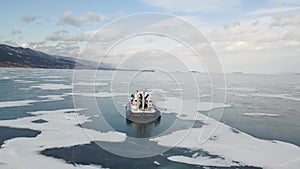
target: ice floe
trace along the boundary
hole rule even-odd
[[[101,82],[74,82],[76,83],[72,83],[72,85],[79,86],[105,86],[109,85],[109,83]]]
[[[62,79],[66,77],[64,76],[43,76],[39,78],[46,79],[57,79],[61,78]]]
[[[161,146],[188,148],[194,150],[204,151],[213,156],[196,156],[192,157],[182,156],[172,156],[167,159],[178,162],[201,165],[212,166],[222,166],[226,167],[231,166],[245,166],[245,165],[276,169],[297,168],[300,166],[300,148],[295,145],[279,141],[264,140],[256,138],[252,136],[232,128],[228,126],[202,114],[198,114],[198,118],[203,119],[207,119],[204,126],[207,128],[193,128],[184,130],[176,131],[171,134],[151,139],[151,141],[157,142]],[[203,143],[200,139],[203,135],[211,135],[210,139]],[[214,127],[217,122],[219,127],[214,131],[209,129]],[[179,143],[178,138],[183,138]]]
[[[172,156],[168,157],[168,160],[176,162],[180,162],[184,163],[197,165],[210,166],[228,167],[232,166],[232,162],[221,158],[213,158],[206,156],[189,157],[180,155],[176,156]]]
[[[33,103],[38,102],[40,101],[32,100],[22,100],[18,101],[4,101],[0,102],[0,108],[12,107],[23,106],[28,106],[32,104]]]
[[[58,84],[51,83],[47,84],[41,84],[29,87],[32,88],[38,88],[42,90],[57,90],[68,89],[72,89],[72,85]]]
[[[248,94],[242,93],[235,93],[227,92],[227,94],[229,94],[240,97],[259,97],[274,98],[282,99],[287,100],[300,101],[300,98],[298,97],[294,97],[293,95],[289,94],[275,94],[259,93],[246,93]]]
[[[62,79],[47,79],[44,81],[51,82],[64,82],[66,80]]]
[[[240,113],[245,116],[258,117],[262,117],[266,116],[273,117],[278,117],[282,116],[277,114],[271,113]]]
[[[44,99],[40,101],[58,101],[65,100],[64,96],[65,97],[69,95],[66,94],[61,94],[63,95],[52,95],[38,96],[37,97],[42,99]]]
[[[125,96],[130,95],[126,93],[122,93],[112,92],[114,93],[108,92],[97,92],[93,93],[75,92],[73,93],[65,93],[68,95],[76,96],[91,97],[106,97],[121,96]]]
[[[14,101],[16,100],[8,101],[1,101],[0,104],[0,108],[14,107],[25,106],[29,106],[33,104],[34,103],[40,102],[57,101],[65,100],[65,97],[70,96],[74,96],[93,97],[106,97],[121,96],[125,96],[129,94],[123,93],[119,93],[113,92],[115,93],[107,92],[98,92],[96,93],[66,93],[59,95],[54,95],[36,96],[41,99],[39,100],[20,100]]]
[[[41,155],[39,151],[49,148],[64,147],[82,144],[87,144],[93,141],[122,142],[126,140],[126,134],[118,132],[101,132],[90,129],[82,129],[78,124],[78,122],[85,122],[89,121],[89,118],[83,115],[77,114],[75,109],[62,109],[62,110],[30,112],[35,116],[20,118],[21,119],[0,121],[0,126],[19,128],[26,128],[41,131],[41,134],[34,138],[16,138],[5,141],[4,145],[0,150],[0,157],[3,168],[15,168],[13,169],[26,168],[37,169],[44,168],[71,169],[75,168],[92,169],[100,168],[100,166],[95,166],[75,165],[69,164],[62,160],[52,158]],[[32,121],[42,119],[48,122],[46,123],[32,123]],[[93,136],[90,138],[87,136]]]
[[[0,76],[0,80],[9,80],[17,78],[16,76],[2,76],[1,78]]]
[[[254,88],[244,87],[228,87],[226,88],[218,88],[223,90],[224,90],[224,89],[232,91],[242,91],[251,92],[255,92],[260,91]]]
[[[19,79],[15,79],[14,82],[19,83],[34,83],[36,81],[25,80]]]
[[[34,103],[40,102],[55,101],[59,101],[64,100],[64,97],[68,96],[67,94],[63,94],[61,95],[53,95],[37,96],[37,97],[41,99],[39,100],[25,100],[9,101],[4,101],[0,102],[0,108],[14,107],[25,106],[29,106],[33,104]]]
[[[158,161],[154,161],[153,163],[160,166],[160,163]]]
[[[157,102],[157,106],[161,109],[163,113],[176,113],[178,118],[180,118],[184,120],[205,120],[201,117],[199,116],[198,118],[199,113],[197,113],[197,111],[202,112],[210,111],[210,110],[223,108],[230,107],[232,106],[230,104],[220,103],[205,102],[201,102],[186,100],[181,100],[175,97],[167,97],[165,101],[159,102]]]

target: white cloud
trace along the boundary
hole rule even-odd
[[[248,48],[250,44],[256,49],[255,47],[267,46],[274,49],[278,49],[279,48],[284,49],[284,47],[290,47],[290,44],[295,44],[295,42],[300,41],[300,34],[298,30],[300,23],[300,15],[281,15],[283,16],[269,17],[264,17],[252,20],[248,20],[233,24],[228,24],[222,27],[214,28],[216,29],[210,29],[205,32],[208,37],[212,41],[218,46],[235,44],[241,47],[241,46],[245,47],[245,42],[243,45],[237,42],[243,41],[248,43]],[[290,42],[288,43],[282,43],[284,42]]]
[[[3,43],[8,45],[18,47],[19,46],[15,41],[11,40],[5,40],[7,41],[3,41]]]
[[[241,71],[255,73],[272,73],[295,72],[300,72],[299,64],[300,64],[300,58],[298,57],[300,53],[300,33],[298,30],[300,26],[300,14],[290,14],[288,15],[279,15],[271,17],[263,17],[255,19],[246,20],[236,23],[224,25],[225,26],[206,30],[205,33],[215,47],[222,59],[223,64],[226,72]]]
[[[227,1],[221,0],[172,0],[140,0],[143,2],[149,5],[150,5],[162,8],[166,10],[173,11],[195,12],[197,11],[208,12],[214,12],[227,10],[240,5],[240,0],[225,0]]]
[[[25,43],[27,42],[23,43],[22,42],[21,47],[26,48],[30,47],[29,46],[29,43]]]
[[[272,73],[295,72],[300,72],[299,63],[300,65],[300,58],[298,57],[300,53],[300,32],[298,31],[300,26],[300,14],[288,14],[286,15],[278,15],[270,17],[264,17],[246,20],[217,27],[201,29],[216,49],[222,60],[226,72],[230,72],[239,71],[251,73]],[[212,53],[205,53],[205,39],[202,38],[203,44],[199,44],[199,37],[197,33],[188,31],[186,25],[175,19],[168,19],[155,24],[150,25],[146,31],[155,32],[163,32],[167,35],[176,35],[187,43],[192,44],[194,48],[200,49],[202,55],[209,55]],[[175,53],[181,56],[185,57],[189,55],[178,48],[174,48]]]
[[[230,51],[237,50],[242,50],[249,49],[251,47],[249,43],[245,41],[240,41],[236,42],[232,44],[230,44],[230,45],[225,48]]]
[[[77,27],[81,27],[82,25],[95,23],[99,23],[99,22],[104,20],[105,18],[104,16],[91,12],[89,12],[86,14],[79,17],[75,17],[71,12],[65,12],[63,16],[60,18],[59,23],[60,24],[65,25],[69,25]]]
[[[50,41],[59,42],[63,41],[66,42],[84,42],[88,40],[90,36],[90,34],[86,33],[69,34],[68,32],[61,30],[59,31],[53,32],[52,34],[46,37],[46,40]]]
[[[299,66],[300,62],[299,53],[300,55],[300,34],[299,30],[300,24],[300,15],[296,13],[291,13],[287,14],[277,14],[274,16],[263,17],[235,22],[212,28],[205,24],[205,29],[199,28],[211,42],[216,49],[220,56],[227,72],[238,71],[261,73],[262,72],[266,73],[295,72],[300,72]],[[114,27],[109,27],[109,29],[102,29],[100,34],[96,34],[98,30],[86,32],[75,33],[64,30],[57,31],[48,36],[45,43],[24,43],[22,46],[31,48],[51,54],[70,56],[77,56],[83,43],[87,42],[92,35],[96,35],[91,39],[95,45],[87,45],[83,51],[85,55],[84,59],[94,60],[99,61],[99,58],[107,51],[108,43],[115,42],[123,38],[131,29],[125,26],[131,27],[131,25],[121,25],[115,24]],[[197,62],[187,57],[192,54],[181,49],[183,48],[176,43],[172,44],[162,40],[168,36],[158,37],[149,37],[133,40],[124,47],[112,55],[112,61],[118,61],[126,56],[132,56],[143,55],[144,61],[159,60],[164,62],[172,57],[161,58],[165,57],[163,52],[147,49],[160,49],[182,56],[188,63]],[[163,32],[167,34],[174,35],[194,45],[200,49],[205,48],[205,39],[202,38],[203,44],[194,44],[200,41],[195,32],[188,31],[186,26],[182,21],[170,18],[155,24],[154,22],[143,30],[147,32]],[[93,14],[87,14],[79,17],[75,17],[70,13],[65,13],[60,22],[77,27],[87,24],[96,23],[102,21]],[[191,15],[184,15],[191,21],[199,21],[200,19]],[[262,13],[273,13],[277,10],[271,11],[259,11]],[[204,25],[201,20],[198,25]],[[181,8],[177,10],[182,10],[188,6]],[[297,8],[287,8],[291,10]],[[201,54],[206,55],[206,53]]]
[[[293,11],[300,10],[300,6],[296,6],[298,7],[284,7],[276,8],[264,9],[253,11],[246,14],[250,15],[264,15],[278,13],[283,13]]]
[[[43,52],[47,54],[54,55],[66,56],[71,57],[76,57],[79,53],[81,44],[76,42],[72,42],[68,41],[64,42],[58,42],[54,43],[47,41],[39,41],[35,42],[25,42],[20,45],[21,47],[26,48],[31,48],[31,49]]]
[[[223,62],[227,72],[238,71],[257,73],[261,73],[300,72],[299,66],[294,66],[300,62],[300,58],[295,57],[299,55],[300,33],[298,29],[300,25],[299,19],[300,15],[293,14],[287,15],[279,15],[272,17],[264,17],[237,22],[214,28],[205,28],[204,33],[215,47]],[[192,54],[191,52],[188,53],[175,43],[170,43],[170,41],[165,41],[162,39],[168,39],[168,35],[174,36],[192,45],[200,51],[203,59],[208,59],[212,54],[207,49],[207,44],[205,38],[201,39],[199,33],[193,30],[189,32],[187,24],[179,20],[170,18],[151,25],[145,28],[145,32],[163,32],[166,36],[156,37],[150,37],[145,39],[144,43],[142,39],[127,41],[123,48],[118,48],[117,53],[111,55],[109,62],[119,61],[127,57],[138,56],[143,56],[139,63],[143,62],[151,63],[151,60],[161,60],[163,64],[167,60],[175,60],[170,57],[164,57],[168,59],[162,59],[164,55],[163,51],[170,52],[170,54],[175,54],[182,57],[188,63],[197,63],[199,66],[201,63],[189,58]],[[97,60],[106,50],[97,45],[84,50],[93,60]],[[117,35],[121,32],[118,28],[117,30],[109,30],[107,36]],[[190,68],[192,69],[198,68],[197,66]],[[123,36],[112,36],[119,38]],[[157,50],[150,50],[148,49],[159,49]]]

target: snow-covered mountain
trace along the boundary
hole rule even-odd
[[[83,60],[76,60],[75,58],[50,55],[42,52],[33,50],[29,48],[15,47],[3,44],[0,44],[0,67],[19,67],[38,68],[61,69],[71,69],[78,68],[97,69],[95,68],[102,69],[114,69],[113,67],[107,64],[102,64],[101,63],[100,68],[97,63],[91,61]]]

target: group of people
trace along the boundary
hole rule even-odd
[[[132,105],[134,102],[138,104],[139,109],[147,109],[148,107],[148,103],[149,101],[148,96],[149,98],[149,93],[144,92],[146,91],[140,92],[137,90],[134,96],[132,93],[131,98],[132,96],[131,103]]]

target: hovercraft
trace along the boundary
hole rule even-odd
[[[142,123],[146,123],[158,120],[159,118],[160,120],[161,115],[160,111],[157,109],[153,103],[152,99],[151,101],[150,93],[145,91],[138,91],[138,90],[133,94],[131,95],[131,99],[127,106],[126,107],[126,119],[132,122]]]

